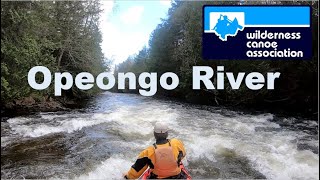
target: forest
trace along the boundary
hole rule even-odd
[[[192,103],[240,108],[250,108],[280,112],[300,113],[309,116],[317,116],[318,89],[318,4],[314,1],[232,1],[209,1],[202,2],[178,1],[173,3],[168,12],[168,17],[162,21],[153,32],[149,41],[149,46],[145,47],[138,53],[129,57],[126,61],[116,67],[115,73],[122,72],[133,72],[137,74],[144,72],[156,72],[160,74],[167,72],[174,72],[179,76],[180,80],[179,86],[173,90],[169,91],[159,88],[156,95],[182,99]],[[312,6],[313,57],[312,60],[306,61],[279,61],[265,60],[261,61],[237,60],[204,60],[201,53],[202,41],[202,11],[203,5],[308,5]],[[225,83],[225,88],[222,90],[209,90],[204,87],[199,90],[192,90],[192,66],[211,66],[214,70],[218,66],[224,66],[226,71],[236,73],[241,71],[246,72],[260,72],[266,76],[267,72],[274,71],[281,72],[281,77],[275,83],[276,88],[272,91],[265,88],[258,91],[253,91],[243,86],[236,90],[232,89],[229,83]],[[134,91],[125,90],[116,90],[114,91],[127,92],[136,92]]]
[[[170,92],[158,86],[157,96],[174,98],[197,104],[246,108],[251,108],[300,113],[313,116],[317,116],[318,89],[318,1],[267,1],[173,1],[167,15],[151,34],[148,45],[142,48],[138,53],[131,56],[125,61],[114,68],[114,74],[121,72],[133,72],[137,76],[143,72],[156,72],[160,74],[167,72],[172,72],[178,75],[180,80],[179,86]],[[109,71],[111,66],[110,60],[106,59],[101,49],[102,36],[99,27],[99,19],[101,11],[100,1],[48,1],[39,3],[34,1],[14,2],[2,2],[1,11],[1,107],[12,107],[20,102],[19,100],[32,97],[32,102],[44,101],[53,98],[54,90],[53,85],[43,91],[35,91],[28,85],[27,78],[28,71],[35,66],[45,66],[52,72],[68,72],[75,75],[81,72],[89,72],[95,76],[104,71]],[[243,60],[239,61],[221,60],[207,61],[203,59],[201,54],[202,44],[202,11],[203,5],[312,5],[313,58],[309,61],[253,61]],[[243,86],[235,91],[226,82],[224,90],[205,89],[192,90],[192,66],[208,66],[214,69],[218,66],[225,66],[225,71],[234,73],[245,72],[260,72],[265,75],[269,72],[281,72],[281,78],[275,82],[276,89],[272,90],[262,89],[258,91],[253,91]],[[81,99],[92,96],[102,91],[97,86],[87,91],[80,90],[74,85],[70,90],[62,91],[62,99],[71,98]],[[122,92],[139,93],[128,89],[120,90],[114,88],[113,91]],[[44,78],[39,76],[36,80],[40,81]]]
[[[96,0],[94,1],[49,1],[39,2],[33,1],[7,2],[1,2],[1,103],[1,107],[14,107],[19,104],[23,105],[27,105],[31,103],[45,102],[52,99],[54,89],[52,85],[43,91],[37,91],[32,89],[29,85],[27,79],[28,71],[35,66],[45,66],[52,71],[59,72],[67,72],[74,74],[81,72],[89,72],[95,75],[104,71],[109,70],[110,63],[104,56],[101,49],[102,36],[99,27],[99,21],[101,10],[101,2]],[[63,98],[81,98],[90,96],[100,92],[97,87],[87,91],[81,91],[75,87],[71,89],[63,92]],[[40,74],[37,78],[38,82],[44,81]]]

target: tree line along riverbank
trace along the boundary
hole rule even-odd
[[[168,91],[159,87],[156,96],[171,97],[192,103],[240,108],[254,108],[279,112],[298,113],[306,116],[317,117],[318,107],[318,3],[311,1],[261,1],[257,2],[241,1],[242,5],[310,5],[312,9],[313,59],[309,61],[248,61],[244,60],[234,61],[221,60],[211,61],[204,61],[201,54],[202,26],[202,11],[203,5],[233,5],[240,4],[240,1],[214,2],[201,2],[177,1],[172,3],[167,15],[151,34],[148,47],[142,48],[140,52],[131,56],[124,62],[115,67],[114,74],[121,72],[133,72],[137,76],[143,72],[156,72],[160,75],[166,72],[172,72],[178,75],[180,79],[179,86],[173,90]],[[50,85],[45,91],[35,91],[28,85],[27,76],[29,69],[38,65],[46,66],[53,72],[68,72],[75,75],[81,72],[89,72],[96,77],[100,73],[110,69],[110,61],[104,57],[100,45],[102,37],[99,27],[99,18],[101,11],[101,5],[99,1],[81,2],[74,1],[58,2],[28,2],[2,2],[1,19],[1,110],[28,109],[25,111],[46,111],[63,109],[69,106],[76,107],[81,100],[94,96],[102,91],[95,86],[88,91],[83,91],[74,86],[70,89],[62,92],[61,97],[54,97],[54,86]],[[224,66],[225,71],[236,73],[243,72],[260,72],[264,74],[275,71],[281,72],[281,77],[275,81],[275,90],[262,89],[256,92],[242,86],[235,92],[226,82],[224,90],[209,90],[205,88],[198,90],[192,90],[192,66],[208,66],[215,69],[219,66]],[[115,84],[113,91],[120,92],[138,92],[127,89],[118,91]],[[44,78],[40,75],[36,80],[40,82]]]
[[[70,72],[72,75],[80,72],[90,72],[95,75],[110,68],[110,62],[104,56],[101,49],[102,36],[99,27],[99,20],[102,10],[100,1],[95,0],[93,1],[48,1],[44,2],[28,1],[9,1],[1,3],[1,107],[2,111],[13,111],[18,110],[27,111],[49,111],[63,109],[70,104],[76,105],[77,99],[82,99],[94,95],[100,91],[96,87],[88,91],[82,91],[76,88],[71,89],[63,92],[61,98],[57,98],[53,96],[54,88],[52,84],[43,91],[36,91],[29,86],[27,79],[28,72],[32,67],[40,65],[48,67],[51,71]],[[37,74],[36,81],[41,82],[44,78]]]
[[[133,72],[137,74],[144,72],[156,72],[159,74],[166,72],[172,72],[178,75],[180,79],[179,86],[170,92],[159,87],[157,95],[179,98],[189,102],[194,103],[241,108],[250,108],[262,110],[269,110],[275,112],[285,112],[295,114],[299,114],[317,118],[318,112],[318,6],[318,2],[308,1],[262,1],[256,2],[246,1],[242,1],[241,4],[246,5],[309,5],[312,9],[312,16],[311,20],[313,37],[313,56],[312,60],[306,61],[278,61],[266,60],[260,61],[238,60],[215,60],[210,61],[202,59],[202,35],[203,31],[202,22],[202,11],[203,5],[235,5],[240,3],[240,1],[226,2],[181,2],[179,1],[172,4],[168,12],[168,17],[162,21],[153,32],[150,37],[149,46],[144,48],[138,53],[130,57],[124,62],[115,68],[115,74],[122,72]],[[282,76],[275,81],[275,89],[271,90],[264,88],[257,91],[252,90],[243,85],[237,90],[233,90],[229,82],[225,81],[223,90],[213,89],[209,90],[204,86],[199,90],[193,90],[192,85],[192,70],[194,66],[208,66],[215,69],[219,66],[224,66],[224,72],[232,72],[236,74],[240,72],[257,72],[261,73],[266,77],[268,72],[280,72]],[[126,90],[113,90],[119,92],[136,92],[127,88]],[[217,79],[213,76],[212,80],[217,83]]]

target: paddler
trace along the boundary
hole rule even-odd
[[[185,149],[183,143],[179,140],[174,138],[172,139],[168,139],[168,133],[169,129],[166,123],[161,122],[157,122],[154,127],[154,135],[156,142],[151,146],[144,150],[140,153],[138,158],[135,163],[131,166],[130,170],[126,173],[125,178],[128,179],[135,179],[139,178],[142,174],[149,166],[152,171],[151,174],[150,179],[186,179],[187,175],[181,170],[179,165],[181,161],[186,155]]]

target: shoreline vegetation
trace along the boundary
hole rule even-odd
[[[175,90],[167,91],[159,87],[155,97],[167,98],[179,100],[193,104],[201,104],[247,110],[259,110],[280,114],[295,115],[317,119],[318,113],[318,3],[314,1],[261,1],[257,2],[241,1],[244,5],[312,5],[313,51],[313,59],[309,61],[248,61],[244,60],[234,61],[221,60],[209,61],[203,60],[201,55],[202,23],[202,5],[238,5],[240,1],[208,2],[176,1],[168,11],[168,15],[156,28],[150,36],[149,45],[136,54],[131,56],[125,61],[115,67],[114,74],[132,72],[138,75],[144,72],[156,72],[160,75],[166,72],[172,72],[178,75],[180,79],[179,85]],[[101,11],[99,0],[90,1],[22,2],[2,2],[1,17],[1,115],[9,114],[10,116],[41,111],[62,111],[83,106],[79,102],[88,100],[103,91],[95,87],[88,91],[83,91],[73,86],[70,90],[62,91],[62,97],[54,97],[54,88],[52,84],[44,91],[35,91],[28,85],[27,78],[28,71],[35,66],[46,66],[53,72],[69,72],[74,75],[83,72],[89,72],[95,76],[102,72],[110,70],[111,60],[105,58],[100,47],[102,37],[98,24]],[[265,88],[258,91],[253,91],[242,86],[236,91],[232,90],[227,83],[224,90],[208,90],[204,87],[199,90],[192,90],[192,66],[208,66],[214,69],[218,66],[224,66],[226,71],[237,73],[241,72],[260,72],[264,74],[271,71],[281,72],[281,78],[275,81],[275,90],[269,90]],[[138,93],[138,91],[129,90],[127,85],[125,90],[112,89],[113,92],[126,93]],[[43,77],[37,76],[36,81],[41,82]]]
[[[159,87],[156,95],[178,98],[192,103],[243,109],[253,109],[267,111],[278,114],[290,114],[314,118],[317,119],[318,115],[318,8],[318,3],[314,1],[259,1],[254,2],[246,1],[241,2],[236,1],[232,2],[178,2],[172,5],[168,12],[168,16],[151,34],[148,47],[144,47],[139,53],[130,57],[125,61],[116,67],[114,74],[130,72],[137,74],[144,72],[156,72],[159,74],[166,72],[172,72],[178,75],[180,82],[178,87],[171,91],[165,91]],[[235,4],[252,5],[308,5],[312,7],[312,18],[311,18],[313,42],[313,59],[308,61],[296,60],[285,61],[267,60],[205,60],[201,56],[203,27],[202,26],[202,10],[203,5],[237,5]],[[192,90],[192,66],[208,66],[215,70],[219,66],[224,66],[224,71],[236,74],[240,72],[257,72],[261,73],[266,77],[268,72],[280,72],[282,76],[275,81],[275,89],[269,90],[265,87],[257,91],[252,90],[242,85],[237,90],[233,90],[230,84],[225,81],[223,90],[212,89],[208,91],[203,84],[200,90]],[[217,79],[213,76],[212,81],[216,83]],[[122,92],[115,89],[113,90],[117,92]]]
[[[1,114],[5,111],[15,113],[22,112],[63,110],[71,106],[77,106],[76,99],[81,99],[92,96],[100,92],[98,88],[93,88],[88,91],[84,91],[74,88],[63,92],[61,97],[54,97],[54,86],[51,85],[43,91],[36,91],[29,86],[27,78],[28,72],[32,67],[41,65],[47,67],[52,71],[68,72],[72,74],[76,74],[82,72],[89,72],[96,76],[98,73],[109,70],[111,62],[105,58],[101,48],[102,36],[99,26],[99,20],[102,10],[100,1],[95,0],[93,1],[48,1],[44,2],[28,1],[7,1],[1,3],[1,110]],[[44,77],[39,73],[36,77],[36,82],[42,82]]]

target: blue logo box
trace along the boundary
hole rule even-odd
[[[203,6],[203,44],[202,54],[204,59],[211,60],[267,60],[310,60],[312,57],[312,37],[311,14],[311,6]]]

